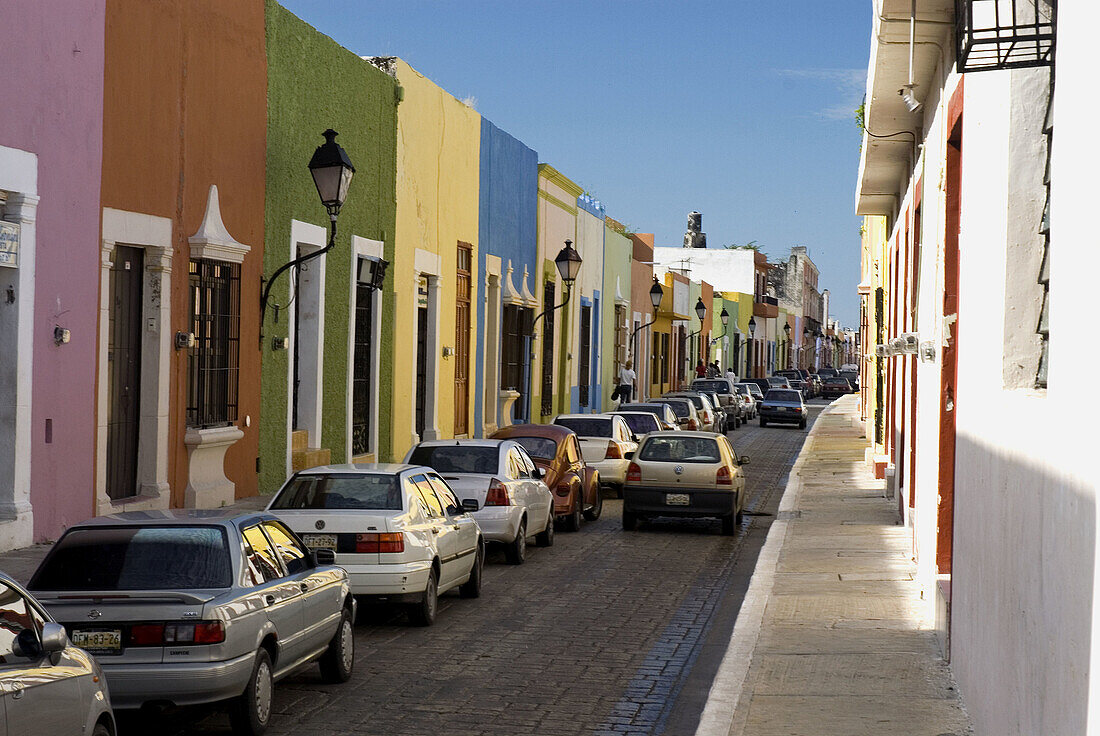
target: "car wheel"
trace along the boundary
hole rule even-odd
[[[429,626],[433,624],[436,617],[438,601],[438,575],[434,569],[430,571],[424,593],[420,602],[412,604],[408,610],[409,618],[414,625],[421,626]]]
[[[229,714],[233,732],[242,736],[259,736],[267,730],[271,713],[273,694],[273,674],[270,656],[266,649],[261,648],[257,653],[252,673],[243,693],[233,700],[229,710]]]
[[[583,511],[583,490],[578,489],[576,495],[574,507],[572,511],[565,521],[565,531],[578,532],[581,526]]]
[[[543,531],[536,535],[536,544],[540,547],[548,547],[553,546],[554,540],[554,517],[552,505],[549,516]]]
[[[738,525],[742,523],[744,516],[743,517],[744,507],[744,500],[743,495],[744,491],[738,491],[737,501],[738,503],[735,517],[735,521]]]
[[[615,497],[619,499],[623,499],[624,492],[623,490],[624,486],[622,483],[615,485]]]
[[[766,421],[762,416],[759,421],[759,426],[762,427],[766,427],[767,425]]]
[[[731,513],[731,514],[721,517],[721,532],[723,536],[730,536],[735,533],[736,521],[736,513]]]
[[[602,495],[598,490],[596,496],[596,502],[592,508],[584,511],[584,518],[590,521],[597,521],[601,515],[603,502]]]
[[[505,555],[509,564],[518,565],[524,563],[526,556],[526,520],[521,518],[514,541],[505,548]]]
[[[624,510],[622,514],[622,526],[625,531],[634,531],[637,527],[637,517],[635,513],[626,511]]]
[[[805,419],[800,422],[799,427],[801,429],[806,429],[807,423]]]
[[[350,610],[344,608],[338,629],[319,662],[322,678],[328,683],[340,683],[348,681],[352,674],[354,658],[354,632]]]
[[[475,554],[475,560],[468,581],[459,587],[459,593],[461,598],[477,598],[480,596],[483,577],[484,555],[484,545],[479,538],[477,548]]]

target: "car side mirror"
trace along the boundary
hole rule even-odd
[[[632,433],[631,436],[631,440],[632,442],[637,444],[640,440],[637,434]]]
[[[44,624],[41,635],[41,650],[46,654],[63,651],[69,644],[69,640],[67,636],[65,628],[61,624],[50,622]]]
[[[315,567],[320,566],[324,566],[335,565],[336,560],[336,556],[333,550],[326,548],[318,548],[311,551],[313,561]]]
[[[475,499],[462,499],[462,512],[469,513],[477,512],[480,507],[478,501]]]
[[[537,480],[544,479],[545,475],[541,469],[537,467],[535,467],[531,475],[531,477]]]
[[[739,464],[744,465],[750,464],[750,460],[749,456],[745,455],[744,456],[740,456],[739,460]]]

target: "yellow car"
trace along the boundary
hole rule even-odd
[[[647,434],[632,457],[627,472],[623,498],[622,528],[628,531],[635,529],[639,519],[654,517],[716,517],[721,520],[723,535],[732,535],[741,518],[745,502],[744,473],[742,467],[750,461],[747,456],[738,457],[728,439],[723,435],[709,432],[689,431],[664,431]]]

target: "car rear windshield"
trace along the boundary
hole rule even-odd
[[[765,401],[790,402],[798,403],[802,400],[800,393],[794,390],[769,390],[765,397]]]
[[[723,381],[695,381],[691,384],[692,389],[717,393],[729,393],[729,389],[728,384]]]
[[[665,418],[667,405],[663,404],[649,404],[637,403],[635,404],[626,404],[621,406],[619,410],[626,411],[652,412],[660,418]]]
[[[681,400],[674,400],[670,401],[665,404],[671,408],[678,418],[688,417],[690,414],[690,403],[685,399]]]
[[[634,434],[639,435],[646,434],[659,429],[659,425],[655,416],[639,413],[633,414],[618,414],[624,419],[631,430]]]
[[[232,585],[231,562],[225,530],[220,526],[176,526],[104,527],[76,529],[64,535],[36,573],[29,587],[44,591],[171,590],[226,588]]]
[[[385,474],[341,474],[329,475],[315,474],[305,474],[297,476],[278,494],[270,508],[283,510],[306,509],[343,509],[402,510],[402,495],[395,475]]]
[[[409,463],[430,467],[440,473],[457,473],[488,474],[497,473],[499,465],[499,448],[494,446],[447,445],[425,446],[415,447],[409,458]]]
[[[697,411],[701,411],[704,407],[703,402],[703,397],[699,395],[691,395],[689,396],[684,396],[680,397],[692,402],[695,407]]]
[[[580,437],[611,437],[612,425],[612,420],[605,418],[571,417],[556,418],[554,423],[571,429]]]
[[[551,439],[542,437],[509,437],[513,440],[523,446],[532,457],[547,460],[553,459],[556,455],[557,445],[555,441]]]
[[[705,437],[651,437],[645,441],[639,453],[639,459],[644,461],[663,462],[711,463],[719,462],[720,457],[719,449],[716,440]]]

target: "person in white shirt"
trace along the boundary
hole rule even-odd
[[[632,368],[632,361],[627,361],[621,368],[619,373],[617,394],[619,399],[620,404],[629,403],[632,399],[634,384],[637,376],[635,372]]]
[[[725,377],[734,383],[738,383],[738,378],[736,373],[732,367],[727,369]]]

